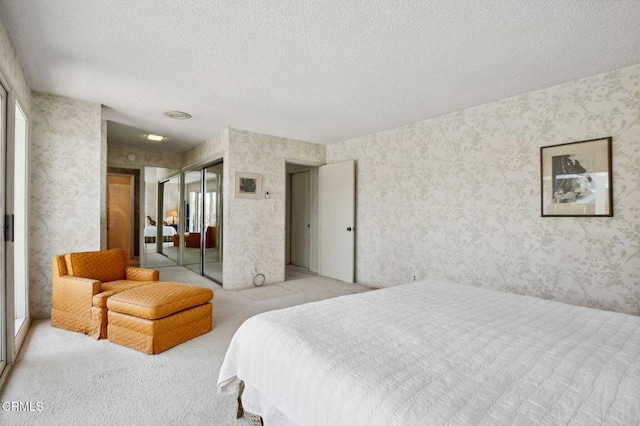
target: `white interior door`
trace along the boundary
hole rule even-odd
[[[298,173],[291,174],[290,192],[291,190],[290,235],[290,263],[308,269],[310,262],[310,175],[309,171]]]
[[[320,203],[319,214],[320,227],[319,238],[319,274],[328,277],[352,283],[354,279],[355,204],[355,161],[347,161],[328,165],[320,167],[319,198]]]

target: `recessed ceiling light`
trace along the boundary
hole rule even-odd
[[[192,118],[193,117],[189,114],[185,112],[177,111],[168,111],[164,113],[167,116],[174,119],[184,120]]]
[[[163,140],[165,138],[162,136],[153,134],[149,134],[145,137],[149,140],[152,141],[158,141],[158,142]]]

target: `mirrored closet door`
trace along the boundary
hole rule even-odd
[[[185,185],[185,193],[184,208],[186,225],[184,237],[183,262],[184,266],[221,284],[222,280],[222,234],[223,230],[222,217],[222,186],[223,166],[221,162],[196,170],[186,171],[184,175]]]
[[[144,171],[145,184],[144,189],[145,196],[144,211],[143,251],[142,266],[150,268],[156,268],[166,266],[174,266],[178,264],[179,252],[179,233],[180,219],[179,215],[180,195],[180,172],[176,170],[150,167],[146,167]]]
[[[222,233],[223,229],[222,222],[222,191],[223,165],[220,163],[204,169],[204,192],[205,196],[203,205],[204,209],[203,214],[203,227],[206,231],[205,244],[203,252],[203,274],[217,282],[222,283]]]
[[[179,214],[180,194],[180,176],[179,174],[159,183],[159,192],[158,212],[157,217],[162,220],[162,227],[159,223],[156,229],[156,247],[158,253],[164,255],[173,262],[178,263],[179,239],[174,237],[178,234],[180,222]]]
[[[202,173],[200,169],[196,171],[188,171],[184,173],[185,189],[184,216],[185,220],[184,237],[182,240],[183,246],[183,265],[201,275],[202,263],[202,259],[200,247],[201,241],[201,214],[202,194],[201,190],[202,184]]]

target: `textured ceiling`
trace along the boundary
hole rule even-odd
[[[640,0],[485,0],[330,0],[308,1],[286,0],[223,1],[127,0],[0,0],[0,9],[24,65],[32,89],[104,104],[105,119],[133,128],[136,134],[154,132],[169,136],[167,143],[149,148],[183,150],[229,127],[322,143],[330,143],[394,127],[640,62]],[[182,110],[194,115],[189,121],[171,120],[162,114],[169,110]]]

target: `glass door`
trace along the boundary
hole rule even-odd
[[[221,284],[222,280],[222,187],[223,166],[221,162],[198,170],[186,171],[184,175],[185,187],[185,227],[183,257],[183,266],[188,268]]]
[[[3,232],[2,239],[4,243],[0,245],[0,374],[4,371],[4,367],[14,359],[27,333],[29,325],[28,268],[27,221],[28,199],[28,123],[26,115],[17,101],[13,102],[4,87],[0,83],[0,216]]]
[[[26,333],[28,327],[27,320],[29,318],[28,307],[27,273],[28,267],[27,261],[28,257],[27,248],[27,226],[26,222],[27,212],[27,184],[28,180],[27,169],[27,118],[20,107],[16,102],[15,109],[15,120],[13,156],[13,170],[10,175],[13,179],[13,197],[11,209],[14,218],[13,223],[13,273],[12,277],[14,293],[14,313],[15,325],[14,334],[16,338],[16,349],[27,334]],[[9,178],[8,183],[11,183]]]
[[[0,244],[0,375],[6,366],[7,358],[7,351],[8,341],[7,324],[6,320],[8,315],[9,305],[7,298],[7,282],[6,277],[7,273],[5,259],[7,246],[10,244]],[[0,216],[3,220],[3,228],[7,226],[7,221],[5,199],[6,194],[5,179],[5,169],[6,159],[5,155],[6,149],[6,128],[7,106],[7,92],[0,84],[0,194]]]

